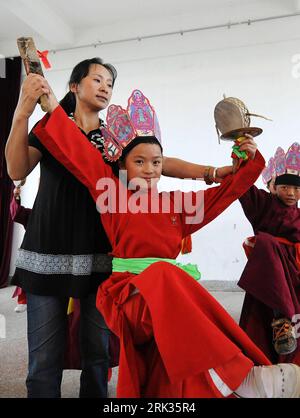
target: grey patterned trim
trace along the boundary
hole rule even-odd
[[[111,273],[111,263],[112,257],[104,254],[71,255],[64,255],[42,254],[21,249],[19,248],[16,263],[16,267],[39,274],[47,274],[51,275],[60,274],[71,274],[75,276],[80,275],[89,275],[93,272]]]

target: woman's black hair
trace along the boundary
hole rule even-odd
[[[114,66],[108,63],[104,63],[102,59],[98,57],[93,58],[84,60],[80,62],[74,67],[70,77],[69,84],[69,88],[73,84],[79,84],[81,80],[87,76],[91,65],[96,64],[100,65],[104,67],[111,73],[112,77],[112,86],[114,86],[115,81],[117,77],[117,72]],[[60,104],[67,114],[74,113],[76,105],[76,100],[74,92],[69,91],[60,102]]]

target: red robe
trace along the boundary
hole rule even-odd
[[[300,314],[300,273],[296,258],[296,250],[295,246],[282,243],[276,237],[283,238],[295,244],[300,242],[300,209],[296,206],[287,206],[276,197],[265,191],[252,186],[240,199],[241,204],[245,214],[252,226],[255,234],[255,244],[238,284],[246,291],[244,303],[239,324],[264,352],[272,362],[293,362],[300,365],[300,345],[293,354],[278,357],[273,347],[271,322],[273,318],[273,309],[278,310],[285,317],[292,319],[294,314]]]
[[[117,389],[117,397],[222,397],[210,379],[208,370],[213,367],[225,383],[232,389],[237,388],[254,364],[270,364],[265,356],[212,296],[189,275],[177,267],[165,262],[157,262],[137,275],[129,273],[114,273],[98,288],[97,307],[103,315],[109,327],[120,339],[119,375]],[[102,222],[112,246],[112,255],[120,258],[158,257],[175,259],[180,252],[182,238],[196,231],[214,219],[254,183],[264,166],[264,160],[258,151],[255,159],[248,162],[234,175],[226,178],[221,185],[204,191],[204,216],[202,222],[194,224],[186,224],[187,211],[183,208],[182,213],[175,213],[172,204],[170,213],[121,213],[117,207],[135,196],[114,176],[111,167],[103,162],[101,154],[87,141],[74,123],[67,118],[60,106],[50,115],[46,115],[36,128],[35,133],[51,153],[83,183],[88,187],[95,201],[99,204],[104,188],[97,181],[104,178],[112,180],[116,188],[116,200],[110,195],[112,208],[115,204],[117,211],[101,214]],[[160,206],[163,199],[167,197],[173,202],[177,192],[155,194],[154,201]],[[183,199],[190,197],[195,201],[203,196],[203,191],[182,194]],[[196,211],[202,210],[200,204]]]

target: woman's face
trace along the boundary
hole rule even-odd
[[[161,149],[158,144],[142,143],[136,146],[129,152],[125,158],[125,161],[120,162],[120,168],[127,170],[127,179],[133,187],[138,186],[142,189],[149,189],[155,186],[159,180],[162,173],[162,163],[163,159]]]
[[[104,109],[108,106],[112,96],[113,82],[112,74],[103,66],[99,64],[92,64],[89,68],[89,72],[87,76],[82,79],[79,84],[73,84],[71,87],[71,91],[75,93],[76,99],[76,103],[81,102],[81,104],[85,105],[92,110],[98,112]]]

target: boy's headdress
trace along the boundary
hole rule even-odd
[[[155,112],[148,99],[141,91],[136,89],[132,93],[128,100],[127,110],[118,105],[110,105],[108,108],[106,120],[106,127],[100,128],[103,136],[103,148],[102,152],[105,159],[110,162],[115,162],[120,158],[124,149],[134,140],[139,137],[152,137],[160,143],[161,141],[161,137],[159,125]]]
[[[280,147],[278,147],[275,153],[274,158],[274,167],[271,175],[275,177],[275,185],[285,184],[290,185],[300,186],[300,143],[294,142],[288,149],[288,150],[285,154],[284,150]],[[268,171],[269,163],[267,167],[263,173],[263,178],[264,180],[264,173],[268,173],[265,176],[266,180],[268,178],[270,173]]]
[[[267,166],[265,168],[262,173],[262,177],[263,181],[266,185],[271,181],[271,179],[275,177],[275,161],[274,157],[271,157],[268,162]]]

